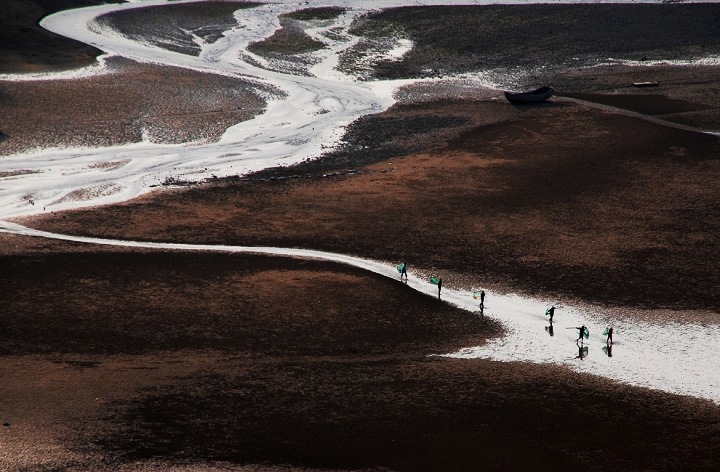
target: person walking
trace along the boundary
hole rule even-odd
[[[579,330],[579,336],[577,340],[578,342],[582,342],[583,338],[585,334],[586,329],[585,325],[583,325],[580,327],[575,328]]]
[[[546,315],[549,315],[549,320],[552,324],[554,315],[555,309],[555,307],[554,306],[550,306],[552,307],[547,310],[546,311]]]
[[[609,327],[607,330],[607,337],[606,344],[608,345],[612,345],[613,341],[612,337],[613,335],[613,327]]]
[[[441,294],[442,282],[442,278],[438,278],[438,298],[440,299]]]
[[[485,294],[484,290],[481,290],[480,295],[480,305],[481,309],[484,309],[484,304]]]
[[[407,274],[407,263],[403,262],[402,264],[401,271],[401,281],[403,278],[404,277],[407,282],[408,275]]]

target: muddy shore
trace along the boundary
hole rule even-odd
[[[628,386],[554,366],[431,357],[503,335],[502,327],[478,314],[455,309],[391,280],[338,264],[286,258],[101,248],[0,233],[0,377],[0,468],[11,470],[241,470],[264,471],[335,470],[415,471],[544,470],[634,471],[717,470],[720,453],[720,408],[711,402]],[[30,226],[67,233],[140,240],[283,246],[322,249],[390,261],[408,260],[413,268],[442,272],[449,287],[474,286],[597,304],[629,317],[638,308],[704,311],[711,323],[718,310],[720,203],[720,145],[717,136],[698,131],[717,127],[717,69],[660,65],[638,69],[614,65],[541,76],[569,96],[699,128],[694,132],[558,97],[541,106],[513,107],[497,91],[477,90],[458,98],[456,85],[440,84],[406,90],[400,103],[384,113],[360,119],[349,128],[344,146],[319,161],[181,189],[165,189],[124,204],[47,215],[22,221]],[[639,90],[628,84],[646,78],[659,79],[659,87]],[[182,135],[188,123],[176,123]]]
[[[88,45],[54,34],[40,27],[39,23],[45,16],[62,10],[111,3],[98,0],[5,0],[0,15],[0,23],[4,26],[0,30],[0,73],[12,73],[45,72],[78,68],[93,64],[102,51]]]
[[[604,459],[611,456],[614,470],[713,470],[717,456],[720,410],[709,402],[622,385],[552,366],[428,357],[501,334],[499,327],[476,314],[451,308],[432,297],[418,295],[401,283],[331,263],[253,256],[95,249],[89,246],[0,235],[4,247],[15,244],[15,255],[4,255],[0,273],[4,325],[0,406],[3,424],[0,462],[7,470],[150,470],[156,468],[179,470],[478,470],[508,470],[607,469]]]
[[[383,133],[387,140],[366,152],[328,157],[327,161],[264,172],[254,178],[161,193],[120,205],[47,215],[33,220],[32,225],[51,231],[120,239],[313,248],[385,260],[409,260],[416,266],[448,274],[447,283],[463,287],[482,285],[532,294],[551,294],[613,306],[718,310],[714,285],[706,282],[720,278],[716,233],[720,220],[716,182],[720,181],[720,145],[716,136],[677,129],[557,99],[542,107],[516,108],[500,101],[400,106],[357,123],[357,149]],[[403,140],[415,147],[431,141],[435,150],[407,152]]]

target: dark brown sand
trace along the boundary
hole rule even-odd
[[[95,19],[101,26],[111,28],[126,37],[146,42],[158,47],[185,54],[197,56],[201,49],[195,41],[195,36],[207,43],[213,43],[223,36],[224,32],[238,24],[233,15],[238,10],[255,7],[258,3],[235,0],[211,0],[177,4],[157,5],[131,9],[103,15]]]
[[[254,117],[266,107],[265,97],[280,93],[253,81],[149,64],[141,64],[125,59],[112,58],[104,61],[104,73],[71,80],[46,79],[0,82],[0,156],[44,148],[72,146],[108,146],[147,141],[158,143],[200,143],[217,141],[228,127]],[[90,0],[66,0],[55,2],[40,0],[9,0],[10,4],[0,10],[0,24],[8,26],[0,31],[0,73],[25,72],[49,72],[76,69],[97,64],[96,59],[101,51],[47,32],[35,23],[43,16],[63,9],[104,3]],[[173,5],[169,8],[146,8],[103,17],[102,23],[130,37],[145,29],[158,46],[169,44],[168,34],[178,33],[167,26],[187,29],[186,43],[194,45],[190,33],[202,36],[209,42],[218,38],[218,32],[236,23],[231,12],[254,4],[243,2],[204,2],[196,4]],[[201,27],[210,23],[214,28]]]
[[[39,22],[43,17],[61,10],[110,3],[98,0],[3,0],[0,17],[0,73],[44,72],[78,68],[93,64],[102,51],[82,43],[52,33],[40,27]]]
[[[123,205],[50,215],[32,223],[48,230],[114,238],[314,248],[387,260],[406,260],[416,266],[447,273],[447,283],[462,286],[482,284],[610,304],[653,308],[718,309],[715,285],[707,282],[719,279],[720,253],[718,249],[720,160],[720,144],[716,136],[680,130],[617,114],[560,101],[540,107],[519,109],[497,101],[397,107],[371,120],[399,128],[407,121],[458,118],[468,125],[436,133],[445,146],[432,152],[400,155],[359,169],[356,174],[327,177],[307,173],[300,167],[284,172],[305,178],[232,182],[179,192],[163,193]],[[482,123],[489,116],[502,117],[498,124]]]
[[[0,470],[386,470],[409,471],[520,470],[715,471],[720,463],[720,408],[709,402],[620,384],[553,366],[430,357],[502,335],[500,327],[479,315],[454,309],[397,282],[337,264],[284,258],[101,248],[0,234],[0,425]],[[543,106],[517,108],[484,93],[458,100],[408,101],[382,114],[360,120],[348,131],[348,145],[320,161],[180,191],[158,192],[126,204],[51,215],[24,223],[55,231],[147,240],[292,246],[325,249],[392,261],[407,260],[413,269],[440,271],[450,286],[482,286],[613,306],[620,313],[643,307],[717,312],[720,151],[717,136],[683,130],[558,98]],[[716,127],[717,69],[607,67],[556,75],[551,82],[563,85],[568,95],[705,128]],[[639,91],[627,85],[638,78],[661,80],[661,87]]]
[[[278,258],[195,253],[102,251],[82,246],[3,235],[0,240],[17,246],[0,264],[3,346],[0,410],[2,418],[0,462],[5,470],[141,470],[191,467],[196,470],[245,465],[247,470],[353,469],[425,471],[452,470],[606,470],[609,457],[614,470],[713,470],[719,449],[720,410],[706,402],[629,387],[555,367],[425,357],[497,336],[499,327],[479,316],[446,306],[432,297],[421,296],[399,282],[329,263]]]
[[[129,60],[114,59],[107,61],[106,73],[72,80],[54,80],[48,79],[16,82],[10,81],[0,82],[0,107],[4,112],[0,126],[7,139],[0,140],[0,156],[33,149],[69,146],[106,146],[132,143],[144,140],[159,143],[197,143],[217,141],[228,127],[254,117],[266,107],[266,101],[258,95],[264,88],[249,81],[171,67],[137,63]]]

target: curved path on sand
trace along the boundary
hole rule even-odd
[[[720,325],[709,326],[686,322],[666,323],[651,323],[635,320],[610,318],[599,310],[566,306],[559,307],[555,317],[554,336],[550,336],[546,328],[548,324],[544,312],[550,302],[487,291],[484,315],[502,322],[507,331],[506,336],[490,340],[486,345],[467,348],[455,353],[441,354],[454,357],[559,364],[576,371],[598,375],[637,386],[647,387],[677,394],[689,395],[708,399],[720,404],[720,371],[715,366],[713,353],[720,351]],[[231,252],[318,259],[347,264],[397,280],[398,274],[394,267],[386,263],[336,253],[290,248],[144,242],[83,237],[46,232],[7,222],[0,221],[0,232],[92,244],[164,250]],[[444,287],[442,293],[442,300],[462,309],[477,312],[478,304],[470,292]],[[590,337],[584,344],[588,349],[587,355],[579,360],[576,340],[578,330],[571,328],[585,324],[590,330]],[[437,287],[411,274],[407,284],[419,292],[437,297]],[[604,337],[600,333],[611,323],[615,328],[615,342],[609,357]]]
[[[565,97],[554,97],[555,101],[575,103],[581,105],[610,112],[614,114],[622,115],[643,120],[663,126],[688,131],[713,135],[720,136],[720,132],[704,130],[699,128],[669,121],[625,109],[575,98]]]
[[[51,31],[91,44],[109,53],[139,61],[179,66],[210,73],[226,74],[279,87],[286,96],[272,101],[263,115],[228,129],[219,142],[202,146],[163,145],[147,142],[109,148],[51,150],[0,158],[0,219],[78,207],[124,201],[146,192],[169,176],[195,181],[209,177],[240,174],[279,164],[292,164],[321,153],[322,146],[335,141],[344,125],[365,114],[379,112],[392,104],[392,91],[400,84],[392,82],[356,83],[334,71],[338,52],[352,44],[352,39],[336,32],[330,41],[321,28],[312,32],[331,44],[312,71],[316,77],[290,76],[255,66],[264,61],[244,51],[247,45],[270,35],[279,25],[278,14],[307,7],[305,1],[265,5],[236,12],[239,27],[226,32],[224,37],[213,44],[202,44],[199,57],[184,55],[133,41],[93,24],[96,17],[107,12],[169,3],[165,0],[152,0],[118,5],[107,5],[58,13],[42,22]],[[502,322],[508,331],[507,336],[447,356],[561,364],[580,372],[595,374],[634,385],[705,398],[720,403],[720,373],[713,360],[720,350],[720,326],[684,322],[666,323],[611,319],[599,309],[562,307],[557,311],[554,337],[546,331],[545,307],[554,302],[488,292],[485,314]],[[139,242],[79,237],[45,232],[0,220],[0,232],[102,245],[177,250],[242,252],[316,258],[348,264],[393,278],[399,274],[387,264],[339,254],[294,249]],[[346,31],[352,19],[370,9],[401,5],[489,3],[481,1],[423,0],[410,1],[340,0],[332,2],[315,2],[313,6],[347,6],[347,12],[328,26]],[[444,288],[443,299],[463,309],[477,311],[477,304],[470,293]],[[589,356],[577,359],[576,330],[568,329],[583,324],[590,327]],[[602,330],[613,322],[616,342],[611,357],[607,355]],[[407,283],[419,291],[435,297],[436,287],[412,275]],[[102,67],[94,67],[74,74],[102,72]],[[0,77],[4,80],[28,80],[19,78]],[[83,194],[82,200],[67,197]]]

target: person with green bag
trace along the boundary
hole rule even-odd
[[[576,341],[582,342],[584,337],[584,339],[588,339],[589,337],[589,331],[585,325],[580,326],[582,327],[577,327],[575,328],[579,330],[579,336]]]
[[[607,327],[603,333],[603,335],[607,336],[606,343],[606,344],[611,345],[613,342],[612,338],[613,334],[613,328],[611,327]]]

